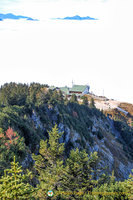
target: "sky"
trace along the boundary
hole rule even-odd
[[[15,15],[20,15],[30,17],[34,19],[38,19],[38,21],[29,21],[24,19],[14,20],[7,19],[0,22],[0,86],[7,82],[17,82],[25,83],[36,82],[58,86],[72,86],[72,81],[76,84],[90,84],[90,91],[98,95],[105,95],[106,97],[125,102],[133,103],[133,94],[132,90],[133,84],[132,72],[133,66],[133,29],[132,24],[133,14],[132,10],[133,4],[133,0],[0,0],[0,13],[2,14],[11,13]],[[72,20],[57,20],[56,18],[74,17],[73,16],[78,15],[82,17],[90,16],[89,17],[99,19],[97,20],[84,20],[80,21]]]

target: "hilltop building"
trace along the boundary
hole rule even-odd
[[[60,89],[63,93],[69,97],[70,96],[73,94],[74,94],[79,97],[85,95],[85,94],[89,94],[90,86],[86,85],[73,85],[72,88],[66,87],[68,86],[57,88],[53,86],[52,85],[49,89],[55,90],[56,89]]]
[[[73,87],[69,89],[69,94],[76,94],[77,96],[81,96],[87,94],[89,94],[89,89],[91,88],[87,85],[73,85]]]

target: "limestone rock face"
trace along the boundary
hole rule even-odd
[[[121,134],[115,128],[113,120],[108,117],[98,117],[95,115],[91,116],[90,120],[91,122],[89,126],[88,124],[86,136],[77,131],[73,126],[68,125],[62,121],[60,119],[60,112],[57,107],[48,107],[50,108],[46,108],[46,114],[51,125],[49,126],[50,130],[54,124],[57,123],[60,132],[63,132],[62,136],[59,141],[61,142],[59,143],[65,143],[65,147],[72,148],[77,148],[81,149],[85,148],[88,153],[92,152],[97,151],[99,156],[101,160],[100,165],[104,167],[107,166],[108,171],[111,175],[113,169],[114,171],[116,176],[118,180],[121,180],[127,178],[133,168],[133,161],[127,157],[126,153],[123,149],[123,144],[119,142],[118,138],[119,139],[121,139]],[[32,120],[36,128],[40,127],[44,133],[47,129],[45,126],[41,121],[39,116],[35,110],[32,114],[31,120]],[[23,164],[24,165],[26,165],[27,159],[27,157]],[[93,138],[93,142],[91,143],[89,138]],[[69,112],[71,112],[71,110],[69,107]],[[78,115],[75,117],[78,118]],[[72,145],[72,147],[68,146]]]
[[[33,120],[35,127],[35,128],[39,128],[39,126],[42,130],[43,128],[43,126],[40,120],[40,118],[34,110],[33,110],[31,118]]]

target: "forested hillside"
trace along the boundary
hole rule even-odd
[[[123,117],[121,112],[115,113],[115,117],[108,112],[103,112],[97,109],[94,101],[88,102],[86,98],[82,97],[80,103],[74,94],[69,100],[60,90],[50,90],[48,85],[42,85],[38,83],[33,83],[29,85],[23,84],[9,83],[11,84],[4,84],[0,89],[0,174],[1,178],[0,183],[1,199],[22,199],[15,191],[9,198],[3,191],[8,190],[8,184],[6,189],[3,181],[9,180],[13,174],[13,167],[18,167],[16,161],[22,166],[20,173],[28,169],[32,172],[32,176],[27,177],[23,184],[23,178],[19,181],[20,192],[24,198],[36,199],[35,196],[39,199],[48,199],[47,191],[52,190],[56,193],[55,199],[94,199],[94,193],[99,192],[124,192],[129,193],[132,183],[132,178],[128,179],[133,167],[133,128],[131,123]],[[123,194],[123,199],[131,199],[131,194]],[[103,195],[96,195],[96,199],[104,199]],[[12,161],[12,168],[4,174],[4,170],[9,169]],[[114,199],[114,196],[106,196],[106,199]],[[118,193],[116,199],[122,199]],[[132,112],[129,117],[132,118]],[[10,191],[13,191],[10,185]],[[90,194],[86,194],[89,190]],[[22,185],[25,183],[24,188]]]

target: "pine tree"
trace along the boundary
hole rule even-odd
[[[37,170],[38,174],[39,186],[38,184],[39,191],[38,189],[37,197],[40,199],[48,199],[47,191],[52,190],[54,193],[54,199],[59,198],[55,196],[61,189],[61,180],[65,173],[63,163],[64,143],[59,144],[59,138],[61,137],[62,133],[59,132],[56,124],[52,130],[53,131],[48,132],[49,134],[49,140],[44,141],[42,140],[41,139],[40,146],[39,155],[33,155],[33,159],[35,160],[35,169]]]
[[[85,150],[81,151],[80,152],[78,148],[75,150],[71,150],[70,155],[66,162],[66,172],[67,170],[66,176],[65,176],[63,181],[62,182],[62,186],[65,192],[64,198],[65,197],[67,197],[69,199],[83,199],[83,197],[88,191],[92,191],[93,186],[95,185],[97,181],[95,180],[93,180],[93,166],[95,162],[93,159],[94,158],[92,153],[89,160],[88,155]],[[95,151],[94,154],[96,153]]]
[[[128,180],[127,180],[123,183],[124,185],[125,190],[129,199],[132,199],[133,195],[133,169],[132,171],[132,175],[131,173]]]
[[[95,103],[93,98],[91,98],[89,106],[91,107],[89,108],[95,108]]]
[[[90,199],[92,198],[93,200],[93,198],[97,200],[115,200],[113,199],[118,200],[126,200],[130,199],[127,194],[126,187],[124,182],[116,181],[115,180],[114,172],[112,172],[112,174],[109,179],[108,182],[109,183],[105,183],[99,186],[98,187],[93,189],[92,195]]]
[[[82,96],[81,100],[82,99],[83,100],[82,104],[88,106],[88,100],[87,96]]]
[[[70,99],[70,102],[73,103],[78,103],[77,96],[74,94],[73,93]]]
[[[58,95],[58,103],[64,103],[64,99],[63,94],[61,90],[59,90]]]
[[[24,199],[34,199],[33,196],[33,192],[36,190],[28,183],[26,183],[28,178],[32,175],[31,174],[29,171],[26,175],[22,174],[22,169],[21,165],[19,168],[18,163],[15,162],[15,158],[14,156],[14,160],[11,164],[11,169],[4,170],[4,174],[0,180],[0,199],[6,200],[7,199],[15,200]]]
[[[69,101],[67,95],[66,95],[64,100],[64,104],[67,105]]]

